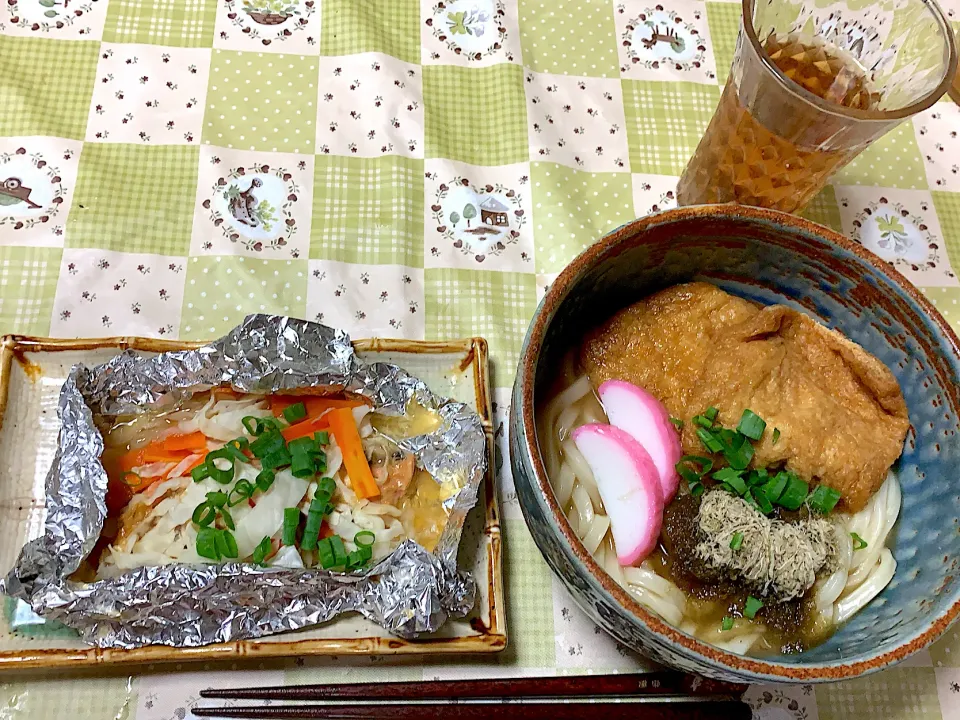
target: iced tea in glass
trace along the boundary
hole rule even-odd
[[[935,103],[949,89],[958,58],[950,26],[933,0],[884,0],[874,3],[844,0],[820,8],[811,0],[743,0],[743,17],[733,64],[717,110],[679,182],[677,194],[679,205],[733,202],[793,212],[805,207],[833,172],[859,154],[867,145],[905,119]]]

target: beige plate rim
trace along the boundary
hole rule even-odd
[[[0,669],[16,669],[103,666],[130,663],[207,661],[243,658],[268,658],[298,656],[359,655],[403,655],[497,653],[506,649],[507,637],[503,589],[501,528],[495,483],[494,429],[490,397],[487,341],[480,337],[446,341],[422,341],[399,339],[365,339],[352,341],[356,352],[389,352],[419,354],[462,354],[461,372],[472,366],[477,408],[483,423],[488,449],[488,466],[484,484],[484,519],[483,536],[489,540],[488,568],[488,626],[476,618],[470,623],[477,635],[465,637],[429,638],[415,641],[392,637],[329,638],[283,641],[246,640],[191,648],[177,648],[158,645],[132,649],[103,649],[94,647],[84,650],[57,649],[0,651]],[[6,410],[12,362],[18,362],[30,377],[40,370],[25,357],[26,353],[106,349],[164,352],[194,349],[207,344],[203,342],[186,342],[127,336],[86,339],[60,339],[6,334],[0,350],[0,432]]]

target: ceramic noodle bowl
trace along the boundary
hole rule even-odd
[[[549,565],[589,616],[622,643],[662,663],[718,679],[751,682],[819,682],[859,676],[896,663],[934,641],[960,614],[960,350],[955,332],[915,288],[891,266],[838,233],[796,217],[772,211],[728,205],[684,208],[640,219],[609,234],[575,259],[553,283],[537,310],[525,339],[513,394],[510,419],[511,464],[520,503],[531,532]],[[642,607],[593,560],[563,515],[546,474],[536,434],[535,410],[546,397],[562,358],[593,328],[620,309],[666,287],[694,280],[710,282],[730,293],[763,304],[780,303],[809,314],[855,341],[890,368],[901,386],[911,421],[902,456],[894,466],[904,497],[892,547],[898,569],[885,589],[822,644],[800,653],[753,658],[728,652],[683,633]]]

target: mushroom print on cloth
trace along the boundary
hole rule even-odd
[[[522,519],[505,454],[510,393],[525,331],[537,304],[563,267],[598,238],[633,219],[675,207],[677,180],[714,113],[734,55],[741,4],[730,0],[184,0],[5,0],[0,7],[0,315],[4,333],[75,338],[128,335],[199,342],[219,337],[251,313],[279,313],[339,327],[353,336],[443,340],[482,335],[488,341],[492,369],[498,480],[504,529],[510,648],[496,667],[476,658],[455,665],[384,659],[266,661],[261,671],[218,669],[217,684],[250,685],[246,672],[260,672],[262,683],[392,680],[645,670],[648,664],[602,634],[552,578]],[[945,99],[894,129],[839,172],[802,214],[847,235],[909,277],[960,330],[960,107]],[[752,687],[746,697],[760,718],[843,720],[866,717],[960,720],[960,631],[954,630],[908,663],[855,682],[822,687]],[[204,680],[173,666],[135,680],[98,675],[78,684],[37,680],[0,687],[0,701],[33,717],[185,719]],[[877,3],[817,0],[809,16],[856,57],[885,66],[894,57],[882,50],[867,58],[871,37],[894,19]],[[0,617],[0,646],[41,650],[68,631],[40,626],[12,605]],[[953,24],[960,23],[960,0],[937,0]]]

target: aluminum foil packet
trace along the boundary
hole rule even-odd
[[[60,434],[57,453],[46,480],[46,517],[44,533],[24,546],[16,566],[0,584],[3,593],[26,601],[41,618],[57,620],[79,631],[85,640],[100,647],[129,648],[152,644],[186,647],[252,638],[309,627],[350,611],[358,612],[397,636],[409,638],[437,630],[448,618],[465,616],[474,605],[476,590],[472,576],[457,569],[456,558],[465,516],[476,503],[487,460],[486,442],[480,416],[466,405],[436,396],[424,383],[397,366],[382,363],[368,364],[356,356],[347,333],[314,323],[280,316],[252,315],[226,336],[201,348],[146,357],[129,350],[98,367],[74,366],[64,384],[59,399]],[[97,543],[106,515],[107,474],[100,461],[104,443],[93,416],[140,413],[148,407],[170,407],[194,394],[222,384],[245,393],[271,393],[310,387],[358,393],[370,399],[379,412],[402,415],[413,397],[442,418],[438,431],[398,442],[403,448],[415,454],[418,464],[438,479],[457,478],[463,489],[446,501],[450,518],[433,553],[409,539],[390,555],[367,571],[345,574],[324,571],[269,568],[239,563],[220,565],[173,565],[139,568],[113,578],[83,584],[69,579]]]

